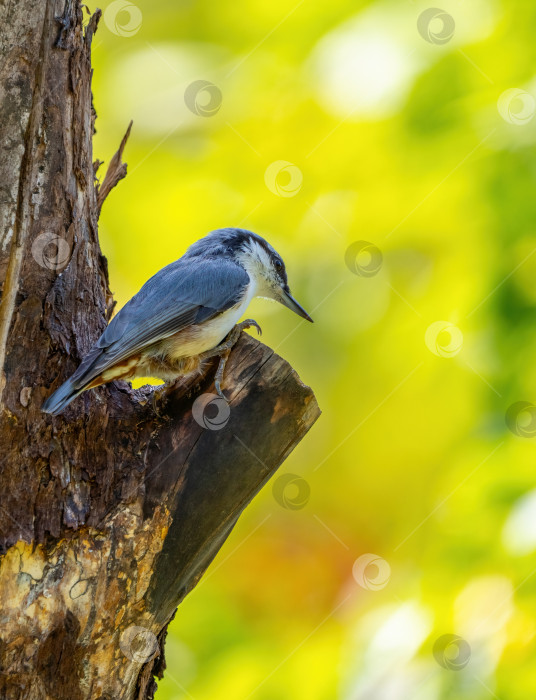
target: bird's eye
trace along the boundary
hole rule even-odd
[[[281,260],[277,258],[274,261],[274,265],[277,270],[281,270],[283,266],[283,264]]]

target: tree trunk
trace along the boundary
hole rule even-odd
[[[99,193],[92,158],[93,121],[90,48],[100,13],[94,14],[83,29],[80,0],[50,1],[0,0],[0,124],[2,132],[0,166],[0,369],[0,618],[0,698],[74,700],[151,698],[164,668],[163,649],[166,629],[181,599],[195,586],[244,509],[318,417],[319,410],[311,390],[302,384],[290,366],[265,346],[244,334],[230,357],[225,383],[230,392],[230,408],[212,395],[213,366],[196,382],[158,391],[156,401],[150,388],[135,391],[120,381],[81,395],[59,418],[40,413],[41,403],[74,369],[106,325],[113,309],[106,264],[98,243],[98,215],[105,196],[127,170],[121,159],[124,142],[112,162]]]

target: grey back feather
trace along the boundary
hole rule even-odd
[[[249,275],[243,268],[231,259],[190,255],[186,255],[162,269],[146,282],[139,292],[128,302],[112,320],[73,376],[76,388],[81,388],[107,369],[144,348],[176,333],[191,325],[209,320],[238,303],[241,299],[250,281]]]

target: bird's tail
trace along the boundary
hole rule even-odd
[[[46,413],[56,415],[63,411],[66,406],[85,390],[94,386],[98,386],[101,382],[94,383],[94,381],[99,372],[93,367],[102,354],[102,350],[95,346],[87,355],[72,376],[68,379],[49,397],[45,401],[42,405],[41,410]]]
[[[84,388],[80,389],[77,382],[73,381],[73,377],[71,377],[60,386],[51,396],[46,399],[41,408],[43,412],[55,415],[59,414],[74,398],[84,391]]]

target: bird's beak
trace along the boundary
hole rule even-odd
[[[303,308],[293,297],[288,289],[286,290],[282,287],[281,292],[282,292],[281,297],[279,300],[282,304],[303,318],[309,321],[309,322],[313,322],[313,320]]]

